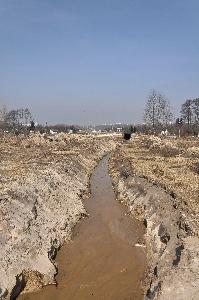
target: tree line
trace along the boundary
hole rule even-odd
[[[72,130],[73,134],[74,133],[78,132],[81,127],[82,126],[73,125],[61,124],[51,125],[49,126],[46,121],[45,125],[39,124],[38,123],[36,127],[32,114],[28,108],[24,108],[14,109],[8,111],[5,105],[1,104],[0,105],[0,131],[6,131],[18,134],[21,133],[28,133],[31,131],[37,131],[41,133],[49,133],[50,129],[55,131],[58,132],[69,132]]]
[[[135,126],[138,130],[142,132],[151,132],[151,130],[159,131],[163,129],[170,129],[173,133],[180,129],[182,134],[190,134],[199,135],[199,98],[192,99],[188,99],[184,101],[181,106],[180,116],[175,120],[169,100],[165,96],[159,92],[157,90],[153,89],[147,98],[145,105],[144,116],[144,120],[145,124]],[[35,129],[35,126],[32,114],[28,108],[24,108],[14,109],[7,111],[6,106],[0,104],[0,129],[5,130],[19,132]],[[62,131],[67,132],[72,128],[73,132],[78,131],[79,127],[77,126],[72,126],[63,124],[55,125],[52,127],[59,132]],[[46,123],[46,127],[42,125],[38,126],[38,130],[47,132],[49,129]]]
[[[31,113],[29,109],[27,108],[23,108],[7,111],[6,106],[4,105],[0,105],[0,127],[5,130],[19,130],[28,126],[30,127],[33,126],[33,118]]]
[[[187,99],[181,106],[180,116],[174,121],[174,115],[171,108],[169,101],[166,97],[159,92],[154,89],[149,95],[145,104],[144,119],[146,126],[150,127],[153,129],[160,129],[165,128],[172,125],[180,126],[184,126],[184,131],[187,131],[187,133],[192,133],[194,132],[198,133],[199,129],[199,98],[193,99]]]
[[[198,124],[199,122],[199,98],[195,98],[197,99],[189,99],[185,101],[182,105],[181,110],[181,116],[184,121],[185,122],[189,125],[194,124]]]

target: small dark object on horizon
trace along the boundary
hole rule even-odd
[[[124,133],[123,138],[126,140],[130,140],[131,136],[131,133]]]
[[[33,131],[35,130],[35,122],[32,120],[30,123],[30,130]]]

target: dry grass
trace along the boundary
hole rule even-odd
[[[174,139],[144,136],[137,136],[123,147],[121,149],[121,154],[131,165],[136,175],[147,177],[152,183],[159,184],[163,187],[176,198],[176,202],[180,209],[181,204],[185,205],[187,210],[192,214],[199,213],[199,139]]]
[[[33,134],[28,137],[8,135],[0,141],[0,157],[1,161],[0,170],[0,181],[2,184],[6,177],[14,179],[15,176],[26,176],[30,173],[39,171],[47,165],[53,166],[54,163],[61,162],[70,163],[71,159],[80,160],[82,155],[89,158],[90,155],[96,151],[96,156],[100,147],[103,147],[110,138],[104,137],[97,139],[96,136],[68,134],[61,133],[55,136],[43,136],[39,134]]]

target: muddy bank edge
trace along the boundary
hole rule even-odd
[[[63,243],[70,239],[72,229],[81,217],[87,215],[82,202],[82,198],[88,190],[89,179],[92,172],[97,163],[106,153],[111,151],[115,147],[115,143],[112,139],[106,138],[96,139],[91,137],[81,138],[69,138],[65,136],[56,141],[52,140],[47,143],[39,138],[39,144],[35,146],[35,141],[30,141],[26,140],[16,144],[9,142],[5,152],[9,149],[8,155],[12,156],[12,150],[15,154],[12,159],[13,167],[7,164],[12,160],[5,158],[3,164],[6,171],[2,181],[0,206],[1,212],[1,240],[0,249],[1,253],[0,266],[0,299],[15,299],[21,290],[27,292],[36,290],[48,284],[55,284],[54,276],[58,272],[54,261],[57,251]],[[12,170],[16,170],[17,163],[20,170],[19,157],[23,154],[23,166],[26,162],[28,167],[23,174],[10,174]],[[71,153],[65,148],[72,143],[81,148],[79,152]],[[48,153],[41,159],[44,150],[48,149]]]
[[[190,216],[186,216],[182,209],[180,210],[176,209],[176,200],[162,188],[149,182],[146,178],[136,176],[129,161],[123,154],[122,148],[118,147],[111,159],[110,158],[109,167],[118,200],[128,206],[129,213],[143,222],[146,228],[145,241],[147,251],[148,269],[143,286],[145,293],[145,299],[172,300],[180,300],[199,299],[199,239],[196,233],[193,234],[193,227],[189,223]],[[199,231],[195,227],[194,232]]]

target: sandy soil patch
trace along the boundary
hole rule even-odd
[[[130,141],[117,148],[112,160],[110,168],[119,200],[126,203],[129,208],[129,212],[144,222],[146,229],[146,244],[148,257],[149,267],[145,282],[146,292],[146,299],[176,299],[180,300],[199,299],[199,260],[198,215],[199,207],[198,203],[199,197],[199,174],[198,170],[199,156],[199,143],[198,139],[162,139],[157,137],[137,136]]]
[[[99,159],[106,153],[112,150],[115,145],[113,138],[106,137],[96,138],[92,136],[70,135],[62,134],[52,137],[43,137],[37,133],[27,138],[10,136],[0,142],[0,148],[1,163],[0,168],[0,250],[1,254],[0,261],[0,298],[14,298],[22,288],[26,287],[26,291],[37,289],[49,283],[54,283],[54,276],[57,272],[54,260],[58,248],[66,241],[70,239],[72,229],[79,219],[86,214],[81,200],[88,188],[89,178]]]

